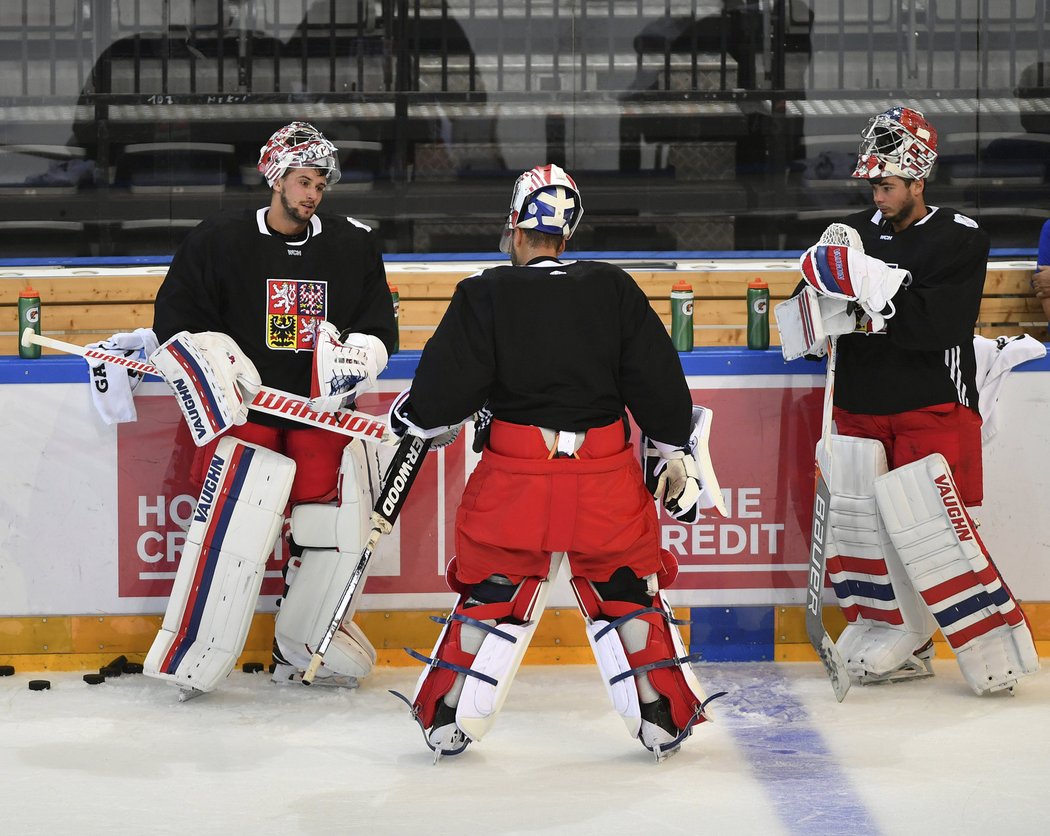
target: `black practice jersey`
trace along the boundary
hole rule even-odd
[[[375,335],[391,350],[396,332],[392,302],[378,243],[369,228],[344,216],[321,214],[313,216],[304,233],[291,237],[279,235],[265,224],[266,209],[221,214],[198,225],[178,248],[156,298],[154,330],[162,343],[178,331],[218,331],[231,336],[257,368],[264,386],[309,396],[315,324],[325,319],[340,329]],[[251,420],[270,425],[291,426],[284,420],[253,412]]]
[[[910,271],[913,279],[891,299],[897,313],[888,320],[885,334],[848,334],[839,338],[834,405],[852,412],[866,414],[892,414],[955,401],[978,411],[973,334],[981,303],[989,253],[989,238],[973,220],[949,208],[928,207],[928,215],[896,234],[878,211],[865,211],[846,218],[843,222],[858,229],[867,254]]]
[[[488,403],[495,419],[573,432],[606,425],[624,416],[627,407],[644,433],[657,440],[681,446],[689,437],[692,403],[679,358],[664,326],[633,278],[616,266],[601,262],[536,259],[526,267],[498,266],[460,281],[445,315],[423,350],[411,390],[410,406],[422,427],[456,424]]]

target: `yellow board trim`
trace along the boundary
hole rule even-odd
[[[0,665],[13,665],[18,672],[91,670],[102,666],[122,654],[131,662],[142,662],[162,621],[160,615],[0,617]],[[423,611],[362,611],[354,617],[377,649],[377,664],[388,668],[420,665],[404,651],[405,646],[428,655],[442,627],[431,618],[447,616],[447,611],[431,610]],[[582,618],[577,609],[551,608],[545,612],[523,661],[527,664],[588,664],[593,661]],[[774,625],[774,660],[784,662],[817,660],[806,635],[804,607],[776,607]],[[270,663],[274,614],[256,614],[238,665],[248,662]],[[1050,656],[1050,602],[1026,602],[1022,606],[1031,624],[1040,656]],[[837,607],[826,608],[826,624],[834,639],[846,623]],[[939,633],[935,637],[940,658],[951,658],[951,651]],[[689,647],[689,626],[682,626],[684,644]]]

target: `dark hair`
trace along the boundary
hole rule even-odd
[[[530,246],[537,249],[544,248],[550,248],[556,251],[564,240],[563,235],[546,233],[533,229],[521,229],[519,226],[520,231],[524,233],[527,241]]]

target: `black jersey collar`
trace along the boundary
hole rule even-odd
[[[316,214],[311,217],[307,226],[302,235],[301,240],[288,240],[288,237],[277,234],[269,228],[266,222],[266,217],[270,207],[262,207],[257,212],[256,216],[258,229],[261,234],[267,235],[273,237],[280,237],[286,241],[289,245],[298,245],[305,244],[310,238],[320,234],[322,226],[320,218]]]

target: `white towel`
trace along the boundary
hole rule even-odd
[[[137,412],[134,405],[133,392],[142,379],[143,374],[97,360],[88,359],[90,389],[93,403],[100,416],[108,424],[137,421]],[[130,333],[117,334],[105,341],[94,343],[89,346],[145,361],[158,347],[158,342],[153,330],[140,328]]]
[[[1046,356],[1046,348],[1042,343],[1027,334],[1010,337],[1001,336],[993,340],[979,336],[973,336],[976,361],[976,381],[979,394],[980,411],[983,421],[982,440],[985,444],[997,433],[999,413],[996,408],[1003,383],[1011,370],[1022,363]]]

